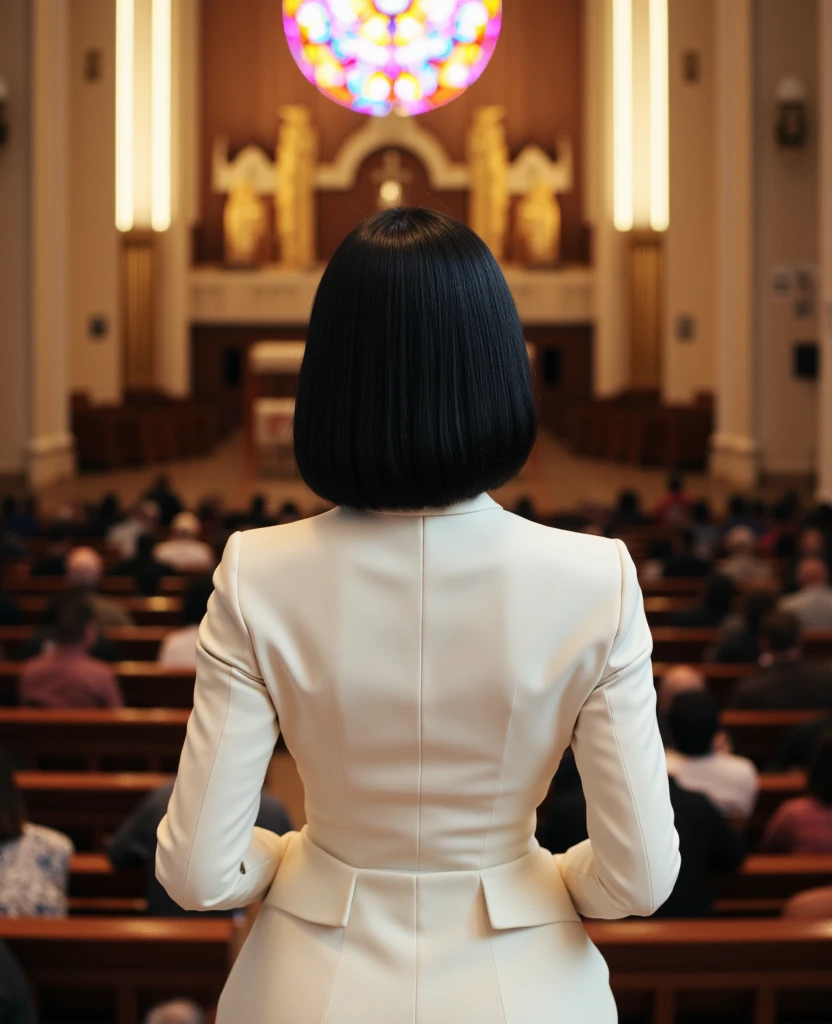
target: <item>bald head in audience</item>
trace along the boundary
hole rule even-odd
[[[145,1020],[145,1024],[205,1024],[206,1016],[202,1009],[196,1004],[189,1000],[175,1000],[156,1007],[150,1011]]]
[[[659,713],[667,714],[676,696],[684,692],[705,690],[706,685],[704,675],[699,669],[689,665],[680,664],[670,667],[661,678],[658,688],[657,699]]]
[[[100,581],[103,573],[103,562],[101,557],[94,549],[87,547],[79,547],[71,550],[66,559],[66,573],[67,581],[70,587],[96,588]]]
[[[800,563],[797,573],[797,581],[800,589],[806,589],[826,586],[829,581],[829,572],[826,563],[821,559],[815,556],[804,558]]]

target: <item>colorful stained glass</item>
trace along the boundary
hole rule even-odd
[[[385,116],[394,110],[408,114],[421,114],[454,100],[480,76],[491,58],[501,29],[502,0],[283,0],[284,26],[291,53],[306,78],[337,103],[368,115]]]

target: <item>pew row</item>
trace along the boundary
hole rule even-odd
[[[675,1024],[679,1021],[748,1021],[757,1024],[773,1024],[787,1016],[805,1023],[827,1021],[832,998],[832,930],[827,923],[798,920],[718,920],[714,921],[639,921],[586,923],[586,930],[610,965],[612,985],[623,1021]],[[57,1024],[76,1024],[80,1020],[110,1020],[118,1024],[137,1024],[150,1007],[161,999],[187,995],[207,1008],[215,1004],[227,973],[235,925],[227,919],[187,920],[82,918],[62,920],[0,920],[0,935],[21,962],[37,992],[42,1018]]]
[[[105,631],[108,637],[117,643],[121,656],[124,660],[149,662],[156,660],[160,646],[165,636],[170,632],[169,628],[161,626],[112,627]],[[12,661],[20,661],[23,656],[24,647],[32,634],[32,628],[28,626],[0,626],[0,646],[5,652],[5,656]]]
[[[651,630],[653,641],[653,657],[658,662],[668,662],[672,663],[701,661],[708,647],[716,643],[720,635],[718,629],[682,627],[658,626]],[[832,630],[807,630],[803,638],[803,648],[807,658],[814,660],[832,660]]]
[[[163,666],[155,662],[125,661],[113,665],[127,706],[137,708],[192,708],[193,697],[195,674],[193,669]],[[21,662],[0,662],[0,707],[8,707],[17,704],[17,683],[22,667]]]
[[[19,960],[37,995],[40,1019],[55,1024],[111,1021],[115,1024],[139,1024],[151,1007],[167,999],[189,997],[208,1011],[216,1005],[229,968],[231,947],[236,927],[232,920],[217,918],[200,920],[83,917],[64,919],[0,919],[0,937]]]
[[[190,711],[183,709],[59,709],[24,708],[0,708],[0,743],[11,752],[20,768],[35,770],[176,772]]]
[[[609,965],[621,1021],[649,1024],[712,1024],[716,1023],[773,1024],[787,1020],[810,1024],[828,1024],[832,1002],[832,928],[824,921],[718,919],[705,921],[636,921],[589,923],[585,927]]]

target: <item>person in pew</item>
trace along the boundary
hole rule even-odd
[[[614,1024],[618,1017],[604,961],[579,919],[648,916],[671,894],[680,861],[655,706],[650,637],[634,564],[624,544],[602,537],[562,533],[507,512],[488,495],[517,475],[535,445],[536,413],[531,367],[512,292],[488,247],[470,228],[434,210],[393,208],[356,227],[327,264],[313,306],[298,387],[293,433],[298,470],[311,491],[336,507],[313,519],[233,535],[226,547],[199,637],[194,707],[168,811],[158,830],[156,874],[172,897],[189,909],[234,908],[266,899],[220,996],[217,1024],[343,1021],[382,1024],[414,1020],[414,986],[418,976],[418,1021],[442,1024],[560,1020],[575,1024]],[[534,815],[562,753],[573,742],[587,800],[591,838],[554,859],[533,841]],[[303,830],[281,838],[254,827],[263,781],[279,732],[285,736],[304,784],[308,822]]]
[[[37,1014],[34,996],[22,969],[4,941],[0,941],[0,1024],[37,1024]]]
[[[175,518],[171,526],[171,536],[169,540],[157,545],[154,550],[154,557],[161,562],[172,565],[179,572],[211,572],[216,564],[215,555],[210,545],[200,539],[201,525],[196,515],[191,512],[181,512]]]
[[[703,660],[710,663],[752,663],[758,661],[763,652],[761,636],[762,624],[766,616],[776,607],[777,592],[769,582],[752,586],[743,597],[741,613],[726,618],[723,623],[719,637],[715,644],[705,651]]]
[[[813,720],[799,724],[789,731],[782,742],[771,770],[777,771],[805,770],[810,762],[813,750],[819,738],[828,728],[832,727],[832,714],[827,714]]]
[[[154,553],[154,540],[148,533],[138,537],[135,556],[120,562],[112,569],[112,575],[133,577],[137,592],[143,596],[156,596],[159,592],[162,580],[165,576],[176,575],[176,570],[172,565],[158,560]]]
[[[748,853],[746,842],[703,793],[686,790],[672,776],[669,780],[671,802],[680,843],[681,869],[670,897],[652,916],[658,918],[704,918],[712,915],[710,880],[713,873],[738,871]],[[536,835],[541,846],[557,856],[588,837],[586,803],[571,749],[567,749],[554,780],[551,794],[544,807],[544,814]]]
[[[138,504],[128,517],[112,526],[106,536],[107,547],[117,552],[122,559],[129,559],[135,557],[137,545],[139,537],[147,534],[154,535],[158,527],[160,514],[159,507],[155,502],[144,500]]]
[[[675,697],[679,694],[690,691],[702,691],[706,689],[706,680],[701,670],[689,665],[681,664],[670,666],[657,683],[657,717],[662,738],[666,749],[672,741],[668,721],[668,714]]]
[[[21,614],[20,607],[14,596],[0,589],[0,626],[15,626],[20,624],[21,620]],[[0,555],[0,571],[2,571],[2,558]]]
[[[675,532],[671,540],[671,551],[663,560],[661,574],[663,578],[699,578],[707,576],[710,570],[710,563],[695,552],[695,538],[691,529],[682,529]]]
[[[154,504],[159,509],[159,521],[162,526],[167,527],[171,525],[176,517],[183,511],[184,507],[182,500],[171,488],[169,479],[165,474],[160,474],[152,486],[143,496],[143,500]]]
[[[144,1024],[206,1024],[207,1020],[205,1013],[197,1004],[189,1000],[174,1000],[152,1008],[144,1019]]]
[[[807,779],[807,795],[791,799],[782,803],[766,826],[759,849],[764,853],[803,854],[832,854],[832,729],[827,729],[821,734],[816,743],[810,760]]]
[[[88,597],[78,593],[65,596],[58,611],[51,643],[46,652],[24,663],[18,683],[18,698],[21,705],[60,708],[121,707],[124,702],[116,676],[110,666],[90,655],[90,650],[94,647],[98,631],[94,609]]]
[[[730,706],[745,709],[832,709],[832,669],[824,665],[806,660],[803,655],[800,624],[793,614],[778,611],[767,614],[762,623],[760,633],[761,648],[766,666],[759,673],[740,682],[731,698]]]
[[[83,594],[87,597],[93,609],[98,626],[102,629],[113,627],[128,627],[134,625],[133,618],[116,599],[98,592],[103,575],[104,565],[101,555],[90,547],[79,547],[71,550],[66,561],[66,578],[68,590]]]
[[[6,750],[0,746],[0,917],[51,917],[66,916],[70,863],[74,849],[71,840],[61,833],[26,821],[21,793],[16,784],[12,759]]]
[[[670,706],[667,717],[667,723],[672,745],[665,748],[668,773],[682,788],[705,794],[722,814],[728,819],[748,819],[756,803],[759,786],[759,777],[753,762],[722,749],[723,744],[716,743],[719,732],[719,707],[714,697],[704,689],[677,693]]]
[[[196,667],[196,648],[199,625],[206,614],[208,601],[213,591],[213,583],[209,574],[192,578],[188,583],[183,599],[180,628],[172,631],[166,635],[160,647],[157,660],[161,664],[173,667]]]
[[[167,893],[156,877],[154,869],[157,847],[157,831],[166,813],[173,788],[173,782],[157,788],[142,799],[133,812],[119,828],[108,845],[107,852],[110,861],[116,869],[126,870],[139,868],[144,871],[146,878],[147,912],[149,916],[162,917],[190,916],[193,912],[182,909]],[[255,826],[275,835],[282,835],[293,829],[288,814],[281,801],[262,791]],[[232,911],[224,910],[216,912],[226,917]]]
[[[749,526],[733,526],[725,536],[723,542],[726,552],[726,557],[717,563],[717,571],[733,580],[738,587],[745,588],[768,584],[773,586],[774,578],[770,562],[757,556],[756,551],[758,542],[757,535]]]
[[[683,477],[678,474],[671,474],[668,479],[666,492],[656,505],[654,509],[654,518],[657,523],[669,526],[683,526],[688,524],[689,512],[692,502],[691,497],[687,494]]]
[[[705,582],[699,607],[678,611],[671,617],[670,624],[679,627],[713,628],[722,626],[732,611],[737,589],[732,580],[718,574],[711,574]]]
[[[803,629],[832,629],[832,587],[829,583],[829,570],[825,561],[816,557],[802,559],[797,571],[798,591],[782,598],[778,606],[780,610],[793,614],[799,621]]]
[[[48,576],[53,577],[64,576],[66,569],[66,558],[72,547],[72,531],[69,523],[61,521],[53,524],[48,530],[47,535],[48,544],[41,558],[34,561],[30,570],[30,575],[38,577]]]
[[[642,510],[640,497],[636,491],[627,489],[620,492],[614,509],[611,514],[609,526],[613,533],[622,529],[629,527],[647,526],[652,522],[651,518]]]

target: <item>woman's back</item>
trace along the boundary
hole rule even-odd
[[[583,702],[602,671],[618,626],[621,570],[613,542],[551,530],[511,515],[485,495],[440,514],[359,514],[340,510],[287,526],[243,534],[240,550],[240,605],[289,750],[294,754],[305,786],[309,839],[350,864],[412,870],[474,869],[515,859],[530,849],[537,806],[542,801]]]

